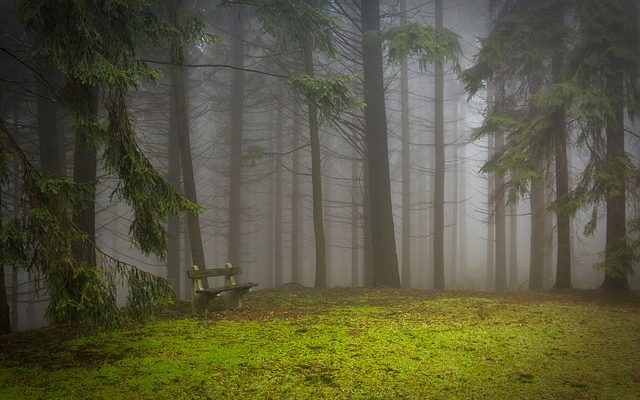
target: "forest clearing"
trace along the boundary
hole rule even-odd
[[[189,303],[181,303],[151,321],[84,336],[64,325],[1,337],[4,351],[0,364],[0,398],[5,399],[330,399],[637,399],[640,395],[640,297],[637,293],[610,295],[601,291],[523,292],[505,294],[442,292],[394,289],[316,289],[287,286],[280,289],[258,290],[247,294],[243,309],[232,311],[215,310],[198,318],[191,315]]]

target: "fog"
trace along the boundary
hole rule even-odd
[[[182,47],[184,62],[181,68],[171,61],[166,48],[154,46],[136,48],[136,57],[159,71],[158,81],[141,80],[126,96],[139,148],[175,189],[204,208],[197,218],[181,215],[168,219],[168,249],[166,259],[142,253],[131,239],[132,208],[114,192],[120,179],[100,162],[104,149],[97,149],[95,212],[95,246],[105,254],[171,281],[179,300],[190,301],[192,289],[186,271],[199,262],[198,243],[202,246],[205,268],[221,267],[228,262],[243,269],[239,280],[258,283],[257,290],[290,285],[337,287],[396,286],[384,274],[371,238],[370,209],[378,209],[369,186],[385,178],[367,178],[381,162],[369,156],[366,105],[342,109],[338,115],[319,113],[319,171],[314,171],[307,99],[290,83],[293,76],[309,72],[306,55],[311,53],[313,76],[349,75],[348,87],[359,102],[366,102],[360,11],[356,2],[324,2],[320,12],[333,17],[339,33],[334,39],[335,54],[298,46],[294,36],[285,47],[265,29],[263,16],[252,6],[223,5],[206,1],[188,1],[185,10],[202,17],[205,32],[216,38]],[[514,203],[505,205],[504,244],[496,239],[496,197],[509,188],[510,172],[504,174],[506,186],[497,191],[495,173],[481,171],[495,149],[494,136],[477,136],[494,104],[493,83],[485,84],[473,95],[468,92],[458,73],[474,66],[483,42],[495,25],[501,5],[491,10],[488,1],[444,0],[442,25],[457,35],[460,44],[459,71],[449,62],[443,64],[444,187],[443,254],[444,290],[496,291],[496,245],[505,247],[507,291],[530,291],[532,215],[527,188]],[[406,95],[402,89],[402,66],[389,60],[386,41],[382,48],[392,225],[399,280],[401,287],[432,290],[438,287],[434,279],[434,242],[436,170],[436,64],[422,65],[416,56],[406,57]],[[44,123],[36,103],[45,95],[32,73],[6,52],[1,56],[0,117],[35,165],[42,165],[41,154],[53,151],[62,154],[63,176],[74,177],[75,136],[71,132],[72,123],[58,103],[54,123],[61,135],[54,150],[39,140],[38,126]],[[580,208],[570,220],[571,288],[596,289],[603,283],[604,272],[593,267],[605,257],[606,208],[600,207],[597,227],[590,236],[584,232],[593,210],[588,206]],[[4,279],[14,327],[20,330],[44,325],[48,293],[35,275],[7,264],[4,269]],[[544,192],[545,204],[543,256],[543,290],[556,286],[557,256],[554,161],[553,154],[543,161],[545,170]],[[380,25],[382,30],[412,22],[437,24],[434,1],[382,1]],[[3,2],[3,47],[40,71],[50,70],[27,51],[32,42],[13,22],[9,2]],[[570,190],[575,189],[590,159],[589,147],[577,142],[579,127],[568,122],[567,154]],[[636,169],[640,163],[639,124],[625,116],[625,149]],[[19,182],[7,179],[2,186],[2,215],[5,222],[16,212]],[[325,248],[318,251],[314,208],[321,207]],[[627,224],[638,217],[638,199],[630,194],[626,200]],[[322,204],[314,204],[313,173],[319,172]],[[97,112],[103,122],[110,117],[105,98],[99,98]],[[627,282],[634,291],[640,287],[637,261]],[[319,252],[326,254],[326,276],[318,276],[316,266]],[[514,82],[503,83],[506,92],[523,101]],[[403,140],[403,106],[409,116]],[[189,155],[182,144],[189,139]]]

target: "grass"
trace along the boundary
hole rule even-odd
[[[610,297],[598,291],[527,293],[497,295],[382,289],[344,289],[318,290],[291,288],[264,290],[247,294],[244,309],[232,312],[218,310],[202,317],[193,317],[184,304],[147,323],[99,333],[79,334],[64,326],[2,336],[3,354],[0,360],[0,399],[351,399],[640,399],[640,297],[637,293]]]

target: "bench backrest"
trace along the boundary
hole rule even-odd
[[[203,289],[203,280],[209,277],[224,276],[225,278],[225,286],[231,286],[236,285],[235,276],[241,273],[241,268],[232,266],[231,263],[226,263],[224,268],[215,268],[203,270],[200,270],[198,266],[193,265],[192,270],[187,271],[188,276],[193,282],[194,289],[199,290]]]

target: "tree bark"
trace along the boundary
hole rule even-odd
[[[235,265],[240,265],[241,239],[241,212],[242,160],[243,120],[244,109],[245,75],[241,69],[233,69],[232,74],[231,98],[230,153],[229,194],[229,218],[228,227],[229,231],[228,250],[228,261]],[[244,68],[244,32],[242,24],[243,15],[240,7],[233,7],[231,12],[230,31],[232,39],[232,52],[231,59],[233,65],[239,68]]]
[[[495,192],[494,196],[495,212],[495,290],[502,292],[507,290],[506,261],[506,230],[505,207],[505,179],[503,173],[495,173]],[[496,95],[496,106],[501,113],[504,109],[505,93],[504,82],[501,80],[497,82]],[[495,137],[495,152],[500,155],[504,150],[505,143],[504,132],[497,131]]]
[[[174,103],[180,151],[180,157],[183,176],[184,188],[186,198],[197,204],[197,196],[192,158],[189,127],[187,113],[185,82],[186,78],[184,69],[179,66],[173,66],[170,79],[175,92]],[[195,213],[187,213],[187,223],[190,253],[193,264],[198,266],[201,270],[206,269],[206,263],[202,241],[199,219],[199,215]]]
[[[300,204],[300,182],[299,178],[300,170],[300,162],[299,147],[301,127],[300,126],[300,119],[298,115],[299,109],[299,100],[296,96],[294,100],[294,107],[292,127],[292,146],[293,150],[292,161],[292,186],[291,209],[291,248],[292,282],[301,283],[301,273],[302,269],[300,253],[302,232],[301,227]]]
[[[277,101],[276,120],[275,127],[276,141],[275,172],[275,201],[274,244],[275,282],[278,286],[283,284],[283,251],[282,247],[283,239],[282,227],[283,223],[282,218],[282,159],[281,154],[283,150],[284,118],[283,112],[282,95],[278,89]]]
[[[445,184],[444,180],[445,168],[444,127],[444,65],[438,61],[435,66],[434,121],[435,126],[434,137],[435,165],[435,178],[433,198],[434,210],[433,265],[433,279],[434,289],[440,290],[444,290],[445,286],[444,269],[444,198]],[[435,11],[436,29],[440,31],[443,27],[443,17],[442,0],[435,0]]]
[[[166,264],[167,272],[167,278],[173,287],[177,298],[181,298],[180,295],[181,289],[180,284],[181,276],[187,273],[181,268],[180,257],[180,216],[169,215],[167,225],[167,232],[168,236]],[[167,181],[178,191],[180,191],[180,148],[177,128],[176,107],[169,105],[169,116],[168,143],[168,164]],[[175,98],[175,88],[172,84],[170,91],[170,97]]]
[[[96,150],[86,141],[86,137],[91,136],[90,132],[81,132],[76,132],[74,150],[74,182],[76,183],[89,185],[93,190],[92,197],[81,207],[73,210],[73,222],[87,237],[91,244],[82,243],[76,244],[74,250],[74,255],[77,261],[84,262],[90,265],[96,265],[96,259],[94,247],[90,245],[95,243],[95,192],[96,182],[97,160]],[[90,113],[97,114],[98,99],[97,98],[98,92],[96,88],[92,88],[84,85],[80,85],[78,95],[83,97],[87,103]]]
[[[489,172],[487,182],[487,235],[487,274],[486,287],[488,291],[494,290],[495,278],[495,210],[494,206],[495,192],[495,175]],[[495,136],[488,136],[488,158],[491,159],[495,153]]]
[[[308,100],[307,102],[309,126],[310,133],[312,174],[312,197],[313,217],[315,241],[315,256],[316,261],[315,270],[315,288],[326,288],[326,249],[324,225],[321,169],[319,127],[317,112],[317,107],[312,101]],[[310,76],[314,76],[313,55],[310,47],[304,47],[304,57],[305,73]]]
[[[518,234],[517,227],[517,206],[514,204],[512,204],[509,209],[510,215],[509,220],[510,224],[509,231],[509,242],[510,246],[509,255],[509,286],[510,290],[518,290],[518,271],[517,248],[517,238]]]
[[[530,249],[529,284],[529,290],[542,290],[544,282],[544,256],[545,224],[545,199],[544,195],[545,189],[544,180],[542,177],[532,178],[530,194],[531,222]],[[541,161],[539,161],[537,167],[538,173],[544,169]]]
[[[628,283],[626,271],[630,270],[630,261],[627,255],[626,230],[626,199],[625,168],[620,165],[625,155],[624,132],[624,102],[623,98],[624,88],[624,77],[623,68],[615,62],[607,77],[607,91],[614,100],[614,115],[607,118],[606,125],[606,161],[608,172],[614,175],[616,191],[611,190],[606,195],[606,213],[605,275],[601,288],[606,289],[628,289]]]
[[[402,163],[402,254],[402,267],[401,265],[402,277],[401,281],[403,287],[407,288],[411,287],[411,166],[410,141],[409,102],[408,77],[408,69],[406,57],[401,63],[400,76],[401,116]],[[400,11],[403,18],[407,10],[406,0],[400,0]]]
[[[560,107],[552,115],[552,120],[554,135],[555,170],[556,192],[556,201],[561,204],[566,201],[569,194],[569,179],[567,150],[566,113],[564,107]],[[570,216],[561,208],[556,211],[557,239],[556,277],[555,288],[571,288],[571,223]],[[562,72],[564,65],[563,55],[558,55],[552,58],[552,71],[554,84],[562,81]]]
[[[358,199],[358,163],[357,159],[358,155],[357,151],[353,150],[352,154],[351,169],[351,287],[359,287],[358,269],[359,257],[358,224],[360,220],[359,216]]]
[[[387,135],[387,126],[384,91],[380,29],[379,0],[362,0],[361,4],[364,88],[366,141],[369,170],[369,199],[371,207],[371,229],[373,265],[373,286],[381,286],[396,287],[400,286],[391,199]]]

